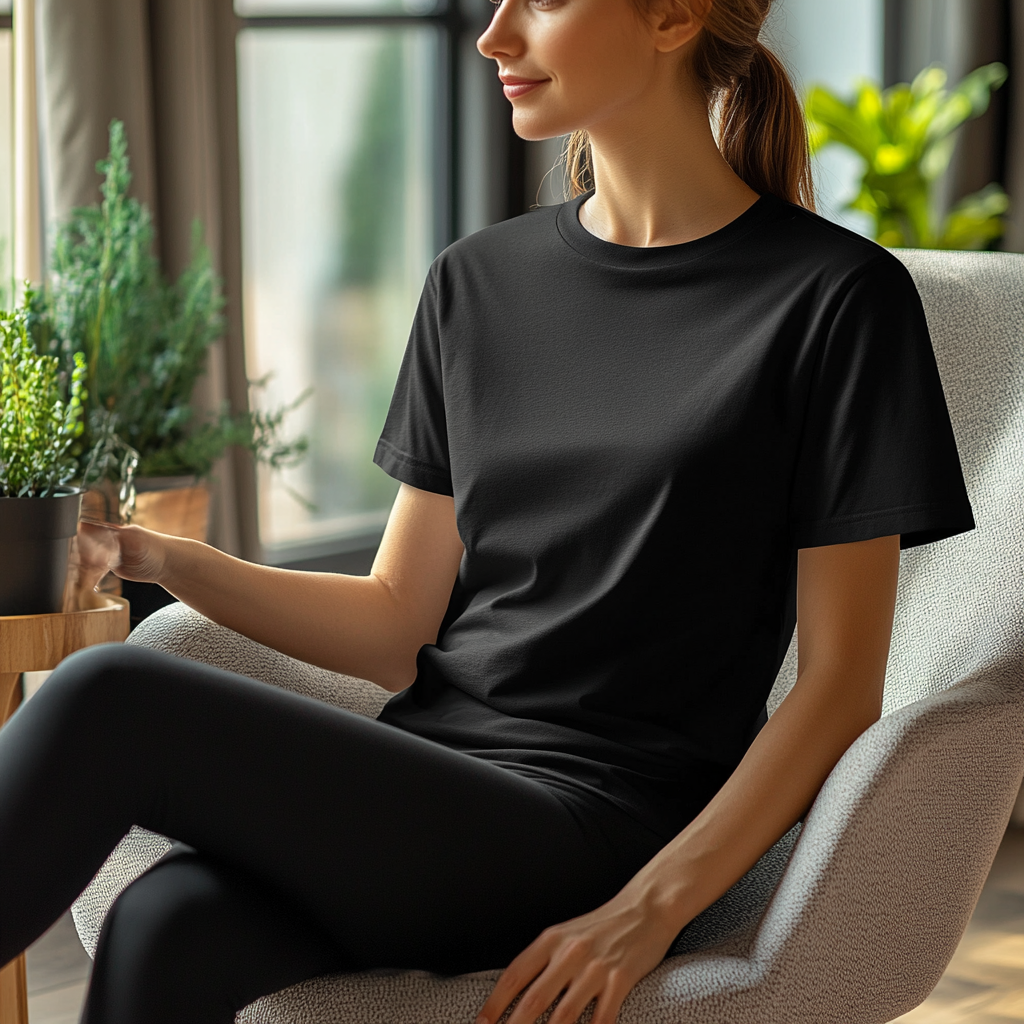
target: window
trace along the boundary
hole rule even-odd
[[[268,378],[260,403],[273,408],[308,391],[308,398],[290,415],[290,430],[307,432],[312,448],[303,466],[277,473],[262,472],[259,481],[260,533],[267,560],[279,562],[376,543],[398,486],[371,463],[424,277],[432,257],[454,237],[455,65],[461,27],[458,16],[420,0],[235,0],[243,24],[237,36],[243,227],[243,299],[248,374],[253,379]]]
[[[851,93],[859,76],[881,80],[883,49],[883,0],[846,0],[841,4],[824,4],[817,0],[781,0],[772,9],[767,35],[778,53],[787,63],[801,94],[810,84],[823,83],[843,94]],[[870,222],[866,215],[844,209],[845,204],[857,194],[862,162],[853,154],[833,145],[814,158],[814,170],[818,211],[827,218],[864,233],[870,233]]]

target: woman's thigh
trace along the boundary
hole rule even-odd
[[[547,925],[585,911],[611,896],[637,867],[540,783],[377,722],[227,672],[138,648],[110,647],[83,652],[68,661],[9,726],[34,735],[40,772],[51,784],[35,800],[52,826],[73,835],[100,836],[106,850],[133,823],[184,841],[215,861],[235,868],[284,897],[325,930],[356,966],[416,967],[454,973],[502,965]],[[47,750],[75,769],[57,773],[45,764]]]

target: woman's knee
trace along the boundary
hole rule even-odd
[[[147,1024],[195,1019],[231,1021],[238,1007],[230,997],[229,979],[218,989],[216,921],[223,896],[216,874],[209,871],[197,855],[187,854],[162,862],[133,882],[116,900],[102,925],[84,1021],[110,1022],[147,1020]]]
[[[195,852],[173,853],[130,885],[113,905],[101,931],[85,1023],[146,1020],[148,1024],[189,1020],[232,1020],[236,1012],[259,996],[340,966],[335,953],[325,937],[272,894],[264,893],[245,878]],[[132,1012],[119,1016],[116,1008],[129,1006]]]
[[[64,660],[54,671],[40,692],[45,693],[49,701],[84,701],[90,705],[110,694],[117,699],[145,669],[144,659],[138,656],[142,652],[127,648],[122,644],[110,643],[93,646],[74,653]]]
[[[122,729],[122,723],[139,725],[138,719],[143,716],[142,704],[152,705],[155,694],[146,681],[160,671],[162,656],[149,651],[117,644],[102,644],[76,652],[62,662],[30,702],[36,714],[45,714],[52,724],[65,719],[76,729]]]
[[[97,950],[97,961],[112,957],[122,963],[131,961],[142,974],[148,974],[161,965],[167,968],[188,970],[188,959],[203,956],[204,937],[209,935],[211,918],[223,895],[218,880],[195,854],[183,854],[159,862],[125,889],[111,907],[103,926]]]

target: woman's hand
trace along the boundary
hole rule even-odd
[[[476,1024],[495,1024],[519,992],[524,992],[506,1024],[533,1024],[561,993],[561,999],[547,1024],[573,1024],[591,1001],[597,1000],[591,1024],[614,1024],[624,998],[641,979],[660,964],[681,927],[655,905],[655,899],[635,879],[614,898],[592,912],[547,929],[508,966],[481,1011]]]
[[[86,591],[93,590],[108,571],[112,571],[121,578],[144,582],[158,582],[165,561],[161,535],[135,526],[100,525],[83,521],[79,523],[77,538],[80,566],[80,589]]]

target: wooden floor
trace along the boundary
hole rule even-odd
[[[972,921],[951,964],[933,994],[920,1007],[898,1019],[901,1024],[1008,1024],[1024,1020],[1024,828],[1007,832]],[[91,962],[80,946],[69,914],[31,948],[28,957],[30,1024],[77,1024]]]
[[[897,1019],[902,1024],[1010,1024],[1014,1021],[1024,1021],[1024,828],[1011,828],[1004,839],[970,924],[953,959],[932,995],[921,1006]]]
[[[91,966],[91,960],[82,948],[69,913],[64,917],[29,949],[27,960],[27,977],[29,997],[29,1024],[77,1024]]]

